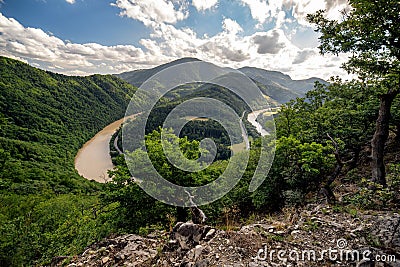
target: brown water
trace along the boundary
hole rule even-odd
[[[111,160],[110,154],[109,143],[113,134],[120,127],[124,120],[125,119],[121,119],[110,124],[103,129],[95,135],[92,139],[85,143],[83,147],[79,150],[75,158],[75,168],[81,176],[91,180],[92,179],[98,182],[104,183],[108,180],[108,176],[107,171],[113,169],[114,166]]]

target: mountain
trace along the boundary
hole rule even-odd
[[[327,85],[327,82],[321,79],[315,77],[303,80],[293,80],[290,76],[277,71],[270,71],[258,68],[250,67],[244,67],[239,69],[239,70],[258,83],[266,87],[260,87],[264,94],[265,94],[276,100],[281,103],[284,103],[288,101],[297,97],[304,97],[306,92],[310,91],[314,86],[314,82],[319,82]]]
[[[71,77],[41,70],[19,61],[0,56],[0,215],[0,266],[39,266],[50,260],[52,256],[78,252],[90,243],[108,234],[106,227],[98,231],[96,227],[96,222],[89,217],[99,201],[98,195],[103,191],[102,185],[85,179],[78,174],[74,167],[74,159],[78,150],[85,142],[108,124],[124,116],[127,105],[137,88],[114,76],[108,75],[94,75],[86,77]]]
[[[290,76],[277,71],[270,71],[262,69],[250,67],[243,67],[238,70],[245,74],[256,83],[265,96],[269,97],[271,104],[275,106],[289,101],[298,97],[304,97],[306,92],[313,89],[315,81],[323,83],[327,83],[323,80],[318,78],[311,78],[303,80],[293,80]],[[137,87],[138,87],[149,78],[160,71],[178,64],[200,61],[199,59],[193,58],[183,58],[149,69],[144,69],[121,73],[115,75],[118,77]],[[188,93],[188,86],[185,86],[185,90],[181,92],[187,95]],[[192,86],[189,90],[196,88]]]
[[[120,78],[137,87],[140,87],[142,84],[144,82],[152,76],[157,73],[165,69],[176,65],[185,63],[189,62],[193,62],[200,61],[199,59],[186,57],[188,58],[184,58],[180,59],[149,69],[142,69],[126,72],[119,74],[114,75]]]

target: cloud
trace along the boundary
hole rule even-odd
[[[186,2],[166,0],[118,0],[112,5],[121,9],[120,15],[128,17],[143,22],[145,26],[150,26],[154,23],[167,23],[174,24],[179,21],[183,20],[187,18],[189,14]]]
[[[8,18],[0,14],[0,54],[26,60],[31,64],[39,65],[43,68],[70,75],[83,75],[97,73],[118,73],[131,70],[152,67],[182,57],[195,57],[221,66],[237,68],[245,66],[251,66],[273,70],[286,70],[293,78],[306,78],[312,76],[327,78],[333,75],[340,75],[345,73],[338,69],[346,57],[322,56],[316,53],[312,55],[309,48],[299,48],[292,43],[281,29],[257,32],[249,35],[245,35],[242,28],[236,21],[226,17],[222,23],[222,31],[210,37],[206,36],[198,36],[192,28],[178,28],[174,25],[167,23],[151,23],[152,33],[147,37],[140,40],[141,47],[130,45],[105,46],[95,43],[78,44],[63,40],[40,29],[25,27],[13,18]],[[293,66],[293,62],[301,64],[301,68]]]
[[[67,42],[49,34],[40,29],[32,28],[26,28],[13,18],[7,18],[0,13],[0,51],[2,55],[28,59],[37,63],[41,63],[48,68],[56,68],[67,74],[80,70],[83,73],[114,73],[118,70],[126,70],[145,65],[149,62],[157,64],[168,59],[161,55],[153,56],[150,54],[145,54],[141,49],[131,45],[104,46],[96,43],[79,44]],[[100,67],[101,63],[105,63],[107,67]]]
[[[349,8],[347,0],[240,0],[243,5],[249,7],[252,18],[259,22],[256,27],[260,28],[265,23],[276,19],[277,29],[281,26],[285,17],[283,16],[285,11],[292,11],[291,15],[302,25],[309,25],[306,20],[306,15],[310,13],[314,13],[319,10],[327,10],[328,17],[332,19],[340,19],[341,16],[340,11]]]
[[[288,9],[292,9],[292,15],[300,24],[305,25],[309,25],[306,19],[307,14],[314,13],[319,10],[327,10],[327,14],[328,18],[333,19],[340,19],[341,15],[340,11],[344,9],[348,9],[349,5],[347,0],[323,0],[325,1],[319,0],[284,0],[283,5],[285,7]]]
[[[306,50],[299,51],[295,58],[294,57],[293,64],[299,64],[305,62],[305,61],[313,56],[317,55],[319,54],[315,51],[311,49],[304,49]]]
[[[282,26],[286,21],[286,13],[284,11],[280,11],[277,16],[276,19],[275,28],[279,29],[279,28],[283,27]]]
[[[269,16],[268,11],[269,8],[266,1],[264,0],[241,0],[243,4],[248,6],[250,9],[251,14],[253,19],[257,20],[260,24],[264,23]]]
[[[218,4],[218,0],[192,0],[192,5],[199,11],[203,12],[208,9],[210,9],[214,7]]]
[[[349,5],[348,4],[348,0],[324,0],[325,4],[327,10],[330,11],[333,9],[335,9],[339,6]]]
[[[234,20],[227,18],[225,18],[222,23],[222,28],[227,32],[232,34],[236,34],[243,31],[242,27]]]
[[[66,2],[70,4],[73,4],[77,1],[73,0],[65,0]]]
[[[257,53],[261,54],[278,54],[281,49],[285,47],[284,43],[280,41],[280,34],[276,29],[272,31],[264,34],[260,34],[256,35],[252,38],[254,43],[258,45]]]

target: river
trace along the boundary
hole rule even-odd
[[[109,144],[112,136],[121,125],[125,119],[121,119],[110,124],[100,131],[94,137],[84,144],[82,148],[78,152],[75,158],[75,168],[79,174],[87,179],[103,183],[108,180],[108,170],[112,170],[114,166],[111,160],[110,153]],[[261,113],[268,110],[259,110],[249,114],[247,120],[256,127],[258,132],[263,136],[268,134],[256,120],[257,116]],[[248,140],[246,143],[246,147],[248,150]]]
[[[258,110],[248,114],[247,120],[255,127],[256,127],[257,132],[262,136],[270,135],[269,134],[264,128],[263,128],[261,124],[256,121],[258,120],[256,120],[259,115],[260,114],[268,111],[272,111],[269,109],[265,109],[263,110]]]
[[[111,160],[110,153],[109,144],[112,136],[115,132],[121,125],[125,119],[121,119],[110,124],[97,133],[94,137],[84,144],[82,148],[78,152],[75,158],[75,168],[80,175],[88,179],[103,183],[107,180],[108,176],[107,171],[112,169],[114,166]]]

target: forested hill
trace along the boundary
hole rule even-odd
[[[280,103],[285,103],[289,101],[298,97],[305,97],[306,93],[314,88],[315,81],[323,84],[327,84],[327,82],[319,78],[312,78],[301,80],[293,80],[290,76],[277,71],[270,71],[258,68],[250,67],[246,67],[238,69],[256,82],[264,94],[270,97]]]
[[[0,190],[22,194],[37,193],[44,190],[50,190],[58,193],[76,190],[82,190],[82,183],[89,184],[75,172],[73,162],[76,153],[83,143],[105,126],[115,120],[123,117],[127,104],[135,90],[133,86],[111,75],[96,75],[85,77],[72,77],[43,71],[16,60],[0,57],[0,151],[1,155],[0,170]]]

